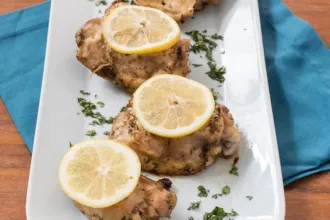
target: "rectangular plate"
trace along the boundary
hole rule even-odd
[[[216,164],[197,175],[186,177],[173,177],[174,190],[178,197],[178,203],[172,214],[172,220],[184,220],[191,216],[198,220],[202,218],[204,212],[210,212],[216,205],[222,207],[227,211],[234,209],[239,213],[238,219],[263,220],[278,219],[284,219],[285,207],[282,179],[266,73],[264,58],[257,0],[223,0],[219,6],[209,6],[203,11],[195,14],[195,19],[189,19],[182,27],[182,33],[193,29],[202,30],[207,29],[209,33],[215,33],[223,34],[225,39],[215,51],[214,56],[218,64],[223,64],[227,69],[226,80],[222,87],[203,73],[207,72],[206,61],[197,55],[191,53],[191,63],[205,64],[198,68],[192,67],[192,73],[187,76],[204,84],[211,88],[216,88],[222,95],[221,103],[227,105],[232,112],[235,120],[239,126],[242,134],[238,177],[229,174],[231,162],[220,158]],[[121,90],[104,80],[96,76],[90,78],[88,70],[76,60],[75,55],[77,49],[74,36],[76,31],[89,19],[100,15],[99,10],[103,11],[106,7],[96,7],[94,2],[86,0],[53,0],[51,10],[47,49],[38,120],[29,182],[27,204],[27,217],[31,220],[51,219],[60,220],[86,219],[74,206],[73,203],[63,192],[59,186],[57,174],[57,170],[62,157],[69,148],[69,140],[73,143],[89,138],[85,136],[87,130],[93,128],[87,124],[91,121],[82,115],[76,115],[80,110],[77,101],[79,90],[83,89],[98,94],[100,100],[104,101],[106,105],[101,112],[107,116],[115,116],[122,106],[126,105],[130,97]],[[210,197],[201,199],[197,195],[197,185],[204,185],[212,194],[220,192],[223,186],[227,185],[231,187],[231,194],[216,200]],[[202,200],[200,211],[188,211],[187,208],[191,202]],[[103,132],[111,128],[105,126],[97,130],[100,137],[104,137]],[[249,201],[245,196],[252,195],[254,200]]]

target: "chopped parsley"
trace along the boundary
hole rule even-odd
[[[109,132],[107,131],[106,130],[103,134],[107,136],[109,135]]]
[[[85,116],[93,118],[99,121],[100,125],[107,124],[112,124],[113,118],[111,117],[108,119],[107,119],[99,112],[95,112],[95,111],[97,107],[95,104],[90,101],[85,100],[87,99],[82,98],[78,98],[78,102],[82,108],[82,112]],[[96,125],[95,123],[94,125]]]
[[[94,97],[97,99],[98,97],[98,95],[96,93]]]
[[[195,202],[191,203],[189,207],[188,206],[188,210],[194,210],[199,208],[200,206],[201,201],[197,201],[199,202]]]
[[[212,37],[210,38],[217,40],[223,40],[223,36],[222,35],[214,34],[210,36]]]
[[[125,106],[121,108],[120,111],[121,112],[126,111],[127,110],[127,106]]]
[[[188,219],[189,220],[194,220],[194,218],[190,216]]]
[[[239,176],[238,169],[239,168],[235,165],[233,165],[233,166],[229,172],[231,174],[236,175],[234,176]]]
[[[80,93],[83,95],[90,95],[90,93],[83,90],[80,90]]]
[[[223,195],[227,195],[230,194],[231,190],[229,186],[224,186],[222,189],[222,191]]]
[[[205,213],[203,219],[204,220],[222,220],[229,214],[225,212],[224,209],[216,206],[210,213]]]
[[[219,68],[217,66],[215,62],[210,61],[209,60],[208,65],[210,69],[211,70],[205,73],[210,77],[210,78],[219,82],[222,83],[225,81],[224,75],[226,72],[226,68],[223,66]]]
[[[88,136],[93,137],[96,135],[96,131],[94,130],[90,130],[86,132],[87,137]]]
[[[106,105],[102,102],[100,101],[99,101],[98,100],[97,105],[102,108]]]
[[[210,69],[206,74],[212,79],[217,81],[221,83],[223,83],[225,79],[224,74],[226,73],[226,69],[223,67],[217,67],[217,66],[213,58],[213,53],[212,55],[213,50],[217,47],[218,44],[213,40],[221,40],[224,38],[220,35],[216,34],[211,35],[211,37],[208,36],[202,33],[206,33],[206,31],[200,32],[196,30],[192,30],[194,31],[186,32],[187,36],[188,34],[195,42],[195,43],[191,45],[190,50],[191,51],[196,54],[196,53],[200,53],[201,51],[205,51],[205,55],[208,60],[208,65]]]
[[[247,198],[251,201],[253,198],[253,196],[249,196],[251,195],[245,197]]]
[[[71,148],[73,146],[71,142],[69,142],[69,147]]]
[[[217,199],[218,197],[222,197],[221,196],[230,194],[231,190],[230,187],[226,186],[225,185],[222,189],[222,193],[220,193],[212,195],[212,198]]]
[[[231,209],[231,211],[230,215],[233,216],[238,216],[239,215],[235,210]]]
[[[216,206],[211,212],[207,213],[204,214],[203,220],[223,220],[228,216],[238,216],[238,213],[232,209],[230,213],[225,212],[224,209]]]
[[[94,120],[88,124],[93,126],[97,125],[101,125],[101,123],[99,121],[95,120]]]
[[[214,99],[216,102],[218,98],[221,97],[220,93],[216,91],[212,88],[211,87],[211,91]]]
[[[223,194],[219,193],[220,194],[216,194],[212,195],[212,198],[217,199],[219,197],[223,196]]]
[[[198,192],[199,190],[198,196],[201,197],[207,197],[208,195],[208,193],[209,191],[205,189],[206,188],[202,185],[201,185],[199,186],[198,187]]]
[[[103,5],[107,5],[107,1],[105,0],[99,0],[94,4],[97,6]]]
[[[203,65],[201,64],[192,64],[192,66],[197,67],[199,67]]]

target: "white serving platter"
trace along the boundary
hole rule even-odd
[[[193,68],[188,77],[218,90],[222,95],[220,102],[228,106],[241,130],[242,138],[238,177],[230,174],[231,162],[220,158],[216,164],[197,175],[188,177],[171,177],[178,199],[178,203],[172,214],[171,220],[185,220],[192,216],[196,220],[202,220],[204,212],[209,212],[216,206],[223,207],[226,211],[235,210],[240,214],[234,219],[241,220],[283,220],[285,215],[285,205],[282,178],[265,65],[257,0],[223,0],[219,6],[208,6],[205,10],[195,14],[195,19],[188,19],[182,27],[182,32],[207,29],[209,33],[216,33],[224,35],[224,40],[214,53],[217,64],[227,67],[226,81],[220,88],[218,82],[211,80],[205,73],[208,67]],[[52,0],[46,57],[39,111],[27,197],[27,219],[32,220],[82,220],[87,219],[75,207],[73,203],[63,192],[59,186],[57,175],[58,167],[62,157],[69,148],[69,142],[75,143],[88,138],[84,133],[92,127],[87,124],[91,121],[81,114],[77,115],[80,110],[77,100],[81,89],[98,94],[99,99],[107,105],[100,111],[106,116],[115,116],[131,97],[115,86],[96,76],[90,78],[88,70],[76,60],[75,32],[89,19],[101,16],[99,10],[103,11],[105,7],[97,7],[94,2],[87,0]],[[197,197],[197,185],[203,185],[213,193],[219,193],[224,185],[228,185],[231,189],[230,195],[215,199]],[[199,211],[188,211],[187,208],[191,202],[202,201]],[[206,64],[206,61],[191,53],[191,63]],[[110,129],[109,125],[96,129],[100,137],[105,137],[102,133]],[[249,195],[253,196],[251,202],[245,197]]]

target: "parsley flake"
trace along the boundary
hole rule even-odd
[[[253,198],[253,196],[249,196],[251,195],[245,197],[247,198],[251,201]]]
[[[221,97],[220,93],[216,91],[212,88],[211,87],[211,91],[214,99],[216,102],[218,98]]]
[[[125,106],[121,108],[120,111],[121,112],[126,111],[127,110],[127,106]]]
[[[239,168],[235,165],[233,165],[233,166],[229,172],[231,174],[236,175],[234,176],[239,176],[238,169]]]
[[[199,190],[198,196],[201,197],[207,197],[208,195],[208,189],[207,191],[203,185],[199,185],[201,186],[198,186],[198,192]]]
[[[71,142],[69,142],[69,147],[71,148],[73,146]]]
[[[99,101],[98,100],[97,105],[100,106],[102,109],[105,105],[103,102]]]
[[[203,65],[201,64],[192,64],[192,66],[197,67],[199,67]]]
[[[103,5],[107,5],[107,1],[105,0],[99,0],[94,4],[97,6]]]
[[[189,220],[194,220],[194,218],[190,216],[188,219]]]
[[[90,93],[83,90],[80,90],[80,93],[83,95],[90,95]]]
[[[109,132],[107,131],[106,130],[103,134],[107,136],[109,135]]]
[[[86,132],[87,137],[88,136],[93,137],[96,135],[96,131],[94,130],[90,130]]]
[[[190,203],[190,207],[189,205],[188,210],[194,210],[199,208],[200,206],[201,201],[196,202]]]
[[[224,186],[222,189],[222,191],[223,195],[227,195],[230,194],[231,190],[229,186]]]
[[[231,209],[230,215],[233,216],[238,216],[239,215],[235,210]]]

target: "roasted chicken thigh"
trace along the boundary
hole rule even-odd
[[[157,220],[161,217],[169,217],[172,211],[176,205],[176,196],[174,192],[169,191],[170,183],[169,179],[162,179],[156,182],[146,177],[141,176],[138,184],[134,191],[126,198],[120,202],[110,207],[104,208],[93,208],[82,205],[76,202],[75,204],[81,212],[92,220]]]
[[[157,174],[168,175],[191,175],[199,172],[214,163],[220,155],[226,158],[233,157],[238,157],[238,151],[240,138],[240,134],[234,123],[233,119],[229,111],[225,106],[217,104],[214,112],[209,122],[203,128],[189,135],[179,138],[165,138],[150,133],[144,129],[135,117],[133,109],[128,105],[127,110],[118,114],[114,120],[112,130],[109,135],[109,138],[114,139],[126,144],[136,152],[141,162],[142,170]]]
[[[79,61],[94,73],[107,80],[125,89],[130,93],[132,93],[146,80],[156,74],[165,73],[185,76],[190,72],[188,55],[190,42],[189,40],[181,40],[175,45],[165,51],[145,54],[131,55],[119,53],[110,48],[110,47],[105,40],[102,33],[102,18],[96,18],[89,21],[79,29],[76,35],[76,41],[78,48],[76,56]],[[106,14],[111,13],[112,8],[124,5],[124,3],[114,3],[106,12]]]

